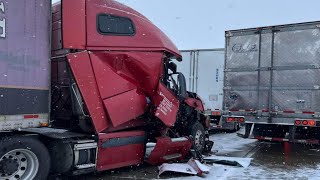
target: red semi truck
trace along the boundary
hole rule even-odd
[[[132,9],[112,0],[64,0],[51,6],[51,2],[46,0],[0,0],[0,179],[46,179],[49,173],[74,175],[97,171],[101,171],[143,163],[145,161],[153,165],[169,161],[181,160],[187,155],[191,147],[197,151],[210,150],[213,143],[208,140],[209,119],[203,114],[203,104],[197,94],[186,91],[186,83],[183,74],[178,72],[174,60],[181,61],[181,55],[169,38],[147,19],[142,15]],[[152,148],[146,144],[156,144]]]

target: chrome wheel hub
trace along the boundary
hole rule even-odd
[[[200,150],[202,148],[203,144],[203,139],[204,135],[201,130],[198,130],[195,135],[194,139],[194,143],[197,149]]]
[[[3,156],[0,159],[0,179],[8,180],[27,179],[33,179],[36,175],[38,171],[39,166],[39,162],[38,159],[34,153],[29,150],[25,149],[16,149],[7,153]]]

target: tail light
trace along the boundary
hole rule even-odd
[[[299,120],[299,119],[294,121],[295,125],[310,126],[316,126],[316,121],[314,120],[309,120],[305,119]]]
[[[221,115],[220,111],[213,111],[212,110],[211,115],[220,116]]]
[[[315,126],[315,124],[316,124],[314,120],[308,120],[308,124],[311,126]]]
[[[303,120],[302,123],[302,125],[308,125],[308,121],[307,120]]]
[[[227,122],[234,122],[232,121],[237,122],[245,122],[245,121],[244,117],[228,117],[227,120]]]
[[[40,125],[41,127],[45,127],[49,126],[49,123],[47,122],[41,122]]]

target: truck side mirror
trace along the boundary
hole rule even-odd
[[[177,72],[177,66],[174,62],[170,62],[168,66],[168,67],[173,73],[174,74],[178,73]]]
[[[178,78],[178,95],[180,100],[185,100],[187,97],[188,96],[187,91],[185,76],[181,73],[180,72],[176,74],[178,74],[177,80]]]

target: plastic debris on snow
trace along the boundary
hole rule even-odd
[[[165,163],[160,166],[159,167],[159,177],[162,173],[167,172],[175,172],[201,176],[204,174],[208,174],[213,166],[211,166],[204,164],[199,161],[194,159],[190,159],[187,163]],[[210,156],[204,158],[204,162],[209,163],[207,164],[212,163],[228,165],[241,167],[245,168],[249,167],[251,162],[253,158],[244,158],[236,157],[216,156]]]
[[[194,159],[190,159],[187,163],[174,163],[168,164],[170,163],[165,163],[160,166],[159,167],[159,177],[162,173],[167,172],[176,172],[188,174],[201,176],[204,174],[208,174],[211,168],[211,167],[204,164],[200,163],[200,161]]]
[[[204,161],[210,163],[208,162],[215,163],[229,165],[244,167],[244,168],[249,167],[250,164],[253,158],[247,158],[235,157],[217,156],[210,156],[205,158],[204,157]]]

